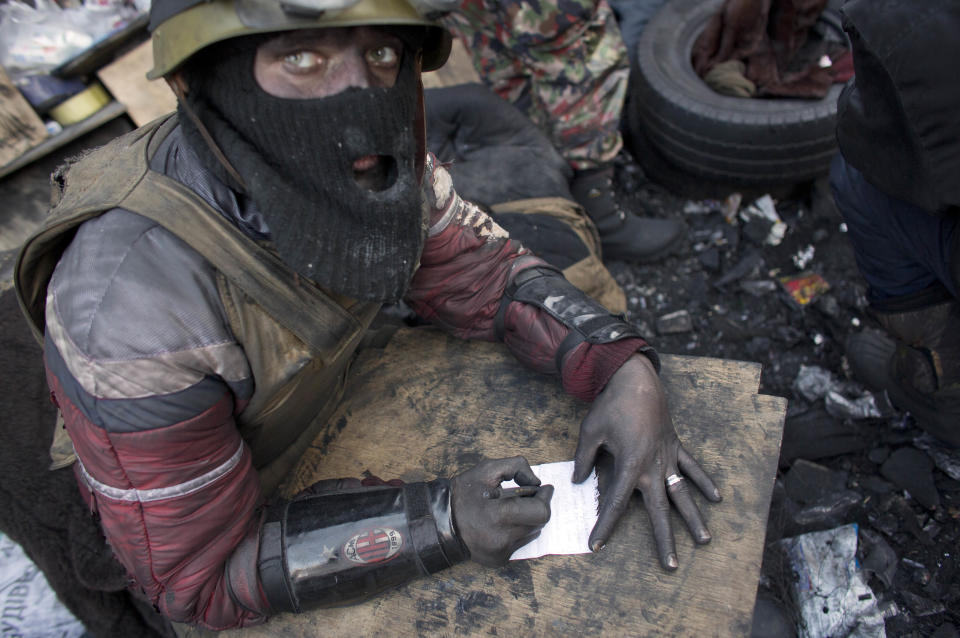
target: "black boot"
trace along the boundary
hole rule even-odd
[[[847,340],[846,353],[855,376],[870,387],[887,392],[894,405],[913,414],[919,426],[943,441],[955,447],[960,447],[960,303],[939,285],[915,294],[886,300],[871,306],[874,315],[887,333],[867,331],[851,335]]]
[[[673,219],[642,218],[623,211],[614,197],[613,186],[613,166],[576,172],[570,186],[571,193],[595,224],[600,235],[603,259],[637,262],[651,262],[664,257],[680,244],[683,237],[684,225]]]

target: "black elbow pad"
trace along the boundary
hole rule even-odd
[[[452,521],[449,480],[439,479],[431,482],[346,490],[296,499],[270,509],[262,531],[258,568],[262,584],[273,612],[298,612],[310,608],[346,605],[362,601],[379,592],[400,585],[417,577],[439,571],[467,559],[469,554],[457,536]]]

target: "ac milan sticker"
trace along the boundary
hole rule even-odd
[[[343,555],[350,561],[361,564],[370,564],[383,562],[391,559],[398,554],[403,544],[403,537],[398,531],[391,528],[375,528],[351,537],[343,546]]]

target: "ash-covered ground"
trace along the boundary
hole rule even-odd
[[[960,453],[944,448],[917,428],[911,417],[892,408],[884,396],[870,393],[852,379],[844,355],[844,339],[853,331],[878,327],[867,312],[866,290],[826,179],[798,187],[773,202],[781,225],[769,216],[769,201],[750,207],[763,192],[742,193],[741,205],[726,198],[737,190],[716,194],[717,200],[690,199],[659,186],[624,151],[618,159],[616,187],[626,207],[654,216],[682,218],[689,228],[686,242],[674,255],[654,265],[607,264],[628,295],[628,315],[661,352],[753,361],[763,364],[760,392],[790,399],[767,534],[760,597],[777,601],[796,627],[804,618],[790,594],[792,580],[800,578],[778,542],[784,538],[854,523],[859,527],[857,556],[861,570],[875,596],[888,636],[957,636],[960,625]],[[796,298],[787,290],[799,277],[815,287],[800,288]]]

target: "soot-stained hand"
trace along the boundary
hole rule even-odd
[[[613,375],[581,424],[580,437],[575,455],[574,482],[583,482],[603,451],[612,457],[612,472],[605,483],[598,520],[590,536],[590,548],[598,552],[607,541],[620,517],[626,509],[635,490],[639,490],[651,522],[661,564],[665,569],[672,570],[678,567],[674,536],[669,517],[671,503],[678,509],[695,541],[702,544],[709,542],[711,535],[693,498],[689,483],[693,483],[711,501],[719,503],[721,496],[714,482],[681,444],[676,434],[667,405],[665,394],[655,369],[647,357],[635,354]]]
[[[451,482],[453,517],[460,538],[469,550],[471,559],[485,566],[495,567],[504,565],[515,551],[538,536],[543,526],[550,519],[550,503],[554,486],[541,484],[523,456],[509,458],[483,461],[473,468],[453,478]],[[500,486],[501,482],[513,479],[520,488],[504,490]]]

